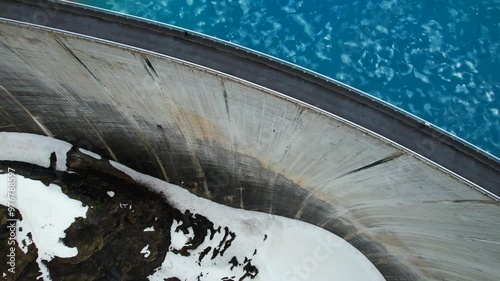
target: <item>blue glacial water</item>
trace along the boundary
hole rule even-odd
[[[257,50],[310,69],[353,86],[418,116],[464,139],[500,158],[500,0],[382,0],[311,0],[307,1],[279,0],[113,0],[79,0],[78,2],[133,15],[190,29]]]

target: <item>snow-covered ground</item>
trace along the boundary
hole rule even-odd
[[[65,237],[64,231],[71,226],[77,217],[81,217],[85,218],[88,207],[83,207],[81,202],[70,198],[64,194],[59,186],[52,184],[46,186],[41,182],[25,178],[17,174],[16,179],[16,195],[15,206],[20,212],[23,219],[17,223],[17,233],[16,240],[21,249],[24,253],[28,253],[28,245],[34,243],[38,249],[38,255],[37,262],[39,266],[43,280],[50,280],[48,271],[42,260],[49,262],[55,255],[62,258],[75,257],[78,253],[78,249],[65,246],[60,239]],[[8,206],[7,188],[8,178],[7,174],[0,174],[0,205]],[[32,240],[27,236],[31,233]]]
[[[0,143],[3,147],[0,150],[0,160],[5,160],[25,162],[41,166],[46,168],[50,167],[51,162],[50,155],[54,152],[57,159],[56,169],[60,171],[66,171],[66,155],[73,145],[63,141],[39,135],[20,133],[0,132]]]
[[[257,281],[340,280],[358,281],[377,280],[385,280],[372,263],[355,248],[339,237],[321,228],[299,221],[262,213],[230,208],[193,195],[180,187],[137,172],[121,164],[109,161],[114,167],[128,174],[139,183],[162,196],[172,205],[184,213],[187,209],[194,214],[201,214],[214,223],[215,232],[208,232],[202,244],[195,249],[188,250],[194,236],[192,227],[182,232],[182,221],[174,221],[171,228],[171,245],[164,261],[148,278],[152,280],[161,280],[175,276],[181,280],[240,280],[245,276]],[[68,248],[59,241],[64,236],[64,232],[77,217],[85,217],[87,209],[79,202],[66,196],[58,186],[52,184],[47,187],[41,183],[17,176],[17,205],[24,219],[19,224],[24,230],[17,235],[18,242],[27,241],[27,233],[32,232],[33,241],[41,253],[39,259],[50,260],[53,256],[70,257],[77,255],[77,249]],[[50,154],[55,151],[57,155],[57,170],[66,170],[65,155],[72,146],[65,142],[41,136],[26,134],[0,132],[0,142],[5,149],[0,154],[0,160],[17,160],[46,167],[50,165]],[[7,205],[7,176],[3,174],[0,178],[0,204]],[[145,259],[150,257],[150,243],[144,243],[141,253]],[[43,280],[50,280],[48,273],[39,260]],[[181,249],[188,249],[184,255],[180,254]],[[155,231],[153,226],[143,231]]]

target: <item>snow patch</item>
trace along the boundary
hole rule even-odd
[[[39,135],[24,133],[0,132],[0,143],[2,144],[2,148],[0,151],[0,159],[2,160],[17,161],[24,162],[44,167],[49,168],[51,163],[50,158],[52,153],[55,152],[57,160],[56,169],[60,171],[66,171],[66,157],[67,153],[72,147],[72,145],[66,142],[48,137]]]
[[[42,280],[51,280],[49,274],[48,270],[42,261],[50,261],[54,257],[69,258],[78,255],[78,249],[65,246],[61,241],[65,236],[65,230],[79,217],[85,218],[88,207],[83,207],[81,202],[70,198],[62,192],[61,188],[53,183],[46,187],[41,181],[36,181],[17,175],[16,178],[16,206],[23,218],[17,225],[22,231],[18,232],[17,238],[17,242],[23,252],[27,253],[29,244],[34,243],[38,249],[38,255],[37,262],[40,268]],[[7,206],[8,202],[7,193],[7,173],[0,176],[0,204]],[[50,147],[60,151],[61,142],[54,139],[50,139],[51,141],[44,139],[46,147]],[[24,135],[20,142],[29,143]],[[32,240],[28,238],[28,233],[31,233]],[[35,141],[41,138],[33,137]],[[29,153],[24,153],[31,155],[32,148]],[[68,147],[64,143],[62,147]]]
[[[149,257],[151,253],[149,249],[149,244],[145,246],[140,252],[142,254],[144,254],[144,257],[147,258]]]
[[[174,220],[171,229],[171,246],[170,244],[171,249],[179,250],[183,247],[188,244],[190,240],[194,237],[194,232],[192,228],[188,228],[188,234],[184,234],[182,231],[178,230],[177,231],[177,227],[181,225],[178,221]]]
[[[81,148],[79,148],[79,151],[98,160],[101,160],[102,159],[100,155],[88,150]]]
[[[154,226],[150,226],[152,227],[148,227],[143,230],[145,232],[154,232],[155,231]]]

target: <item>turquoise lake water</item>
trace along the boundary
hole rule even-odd
[[[315,71],[353,86],[418,116],[446,130],[499,157],[500,152],[500,0],[408,0],[360,1],[342,0],[313,0],[305,1],[277,0],[273,1],[252,0],[81,0],[78,2],[171,24],[220,38],[288,61]]]

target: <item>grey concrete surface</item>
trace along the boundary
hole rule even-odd
[[[180,185],[194,193],[231,206],[271,213],[301,220],[320,226],[344,238],[367,256],[388,280],[497,280],[500,275],[500,212],[499,203],[477,191],[473,185],[445,172],[415,153],[376,135],[371,131],[295,100],[290,97],[227,74],[171,58],[65,33],[0,20],[0,130],[37,133],[52,136],[104,155],[140,171]],[[447,148],[455,151],[449,158],[458,161],[467,158],[478,162],[467,169],[484,172],[495,185],[499,176],[495,166],[474,153],[467,154],[458,148]],[[386,119],[372,118],[373,107],[365,104],[354,112],[373,119],[373,126]],[[387,130],[397,130],[401,127],[413,128],[411,124],[393,118]],[[448,142],[435,140],[433,149]],[[343,106],[358,104],[355,98]],[[246,67],[244,61],[232,67]],[[193,57],[203,58],[203,54],[192,53]]]

